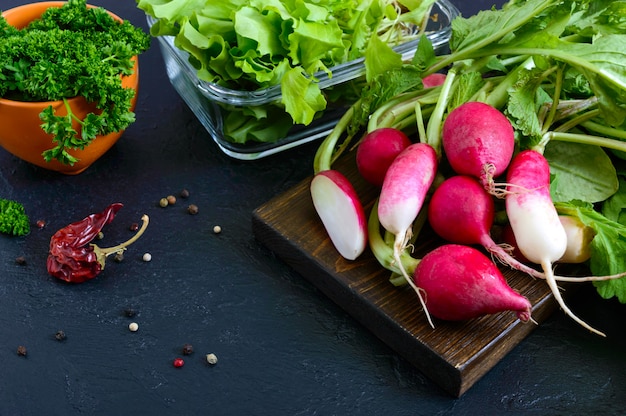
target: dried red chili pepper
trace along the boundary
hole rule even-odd
[[[110,223],[123,205],[119,203],[113,203],[100,213],[91,214],[82,220],[71,224],[57,231],[51,238],[47,266],[49,274],[62,280],[73,283],[79,283],[94,278],[104,269],[106,257],[111,254],[123,251],[141,236],[148,224],[148,216],[144,215],[142,219],[143,223],[138,232],[129,240],[113,247],[103,249],[94,244],[90,244],[104,226]]]

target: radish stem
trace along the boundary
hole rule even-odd
[[[342,116],[329,135],[326,137],[317,150],[314,159],[313,165],[314,169],[314,173],[318,173],[324,170],[329,170],[332,164],[340,155],[352,138],[351,136],[345,139],[344,144],[341,151],[336,151],[336,147],[337,143],[347,128],[352,118],[354,112],[354,108],[358,105],[359,101],[349,108]]]
[[[368,225],[369,244],[372,252],[382,267],[396,274],[402,274],[398,264],[402,264],[407,272],[413,273],[420,261],[412,257],[405,252],[402,253],[400,263],[394,258],[393,249],[386,244],[381,235],[377,211],[378,207],[378,201],[375,201],[369,216]]]

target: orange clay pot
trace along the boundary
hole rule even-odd
[[[122,135],[123,131],[113,133],[103,136],[98,136],[88,145],[84,149],[68,150],[68,152],[79,160],[72,165],[65,165],[56,160],[45,161],[42,155],[44,151],[53,147],[52,135],[45,133],[41,127],[42,122],[38,115],[51,104],[57,115],[68,115],[63,101],[41,102],[26,102],[16,101],[0,98],[0,144],[4,149],[23,160],[43,168],[71,175],[79,174],[85,170],[112,147]],[[40,17],[47,8],[54,7],[60,7],[66,2],[60,1],[49,1],[37,3],[28,4],[7,10],[2,13],[9,24],[18,28],[22,28],[32,21]],[[96,110],[95,104],[87,103],[83,97],[76,97],[68,99],[74,114],[81,119],[87,114]],[[123,77],[122,86],[135,89],[135,96],[132,101],[131,112],[136,107],[138,84],[138,62],[135,56],[134,74]],[[74,127],[80,135],[80,128],[77,122]],[[110,12],[115,19],[121,22],[121,18]]]

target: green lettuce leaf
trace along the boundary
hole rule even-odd
[[[375,68],[370,68],[371,75],[398,65],[400,59],[387,44],[396,44],[407,40],[406,30],[405,22],[393,19],[387,15],[389,3],[381,0],[225,0],[218,1],[201,0],[137,0],[138,7],[157,20],[150,29],[153,36],[175,36],[175,47],[189,53],[189,61],[200,79],[239,91],[253,91],[279,85],[283,99],[277,106],[291,116],[290,124],[308,124],[325,110],[327,97],[317,85],[316,75],[322,71],[332,76],[330,69],[338,65],[365,56],[367,50]],[[401,0],[408,18],[421,22],[434,0]],[[374,40],[376,47],[368,50],[368,44],[378,33],[382,38]],[[247,117],[256,117],[256,111],[245,112]],[[342,94],[329,94],[328,96],[344,98]],[[251,140],[257,141],[256,135],[249,134]],[[240,142],[240,135],[232,140]]]

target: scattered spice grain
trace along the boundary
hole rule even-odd
[[[183,355],[191,355],[193,352],[193,347],[191,344],[187,343],[185,343],[182,348],[182,351]]]
[[[218,358],[217,360],[217,356],[213,353],[210,353],[206,355],[206,359],[209,364],[213,365],[217,364]]]
[[[172,195],[168,195],[166,198],[168,202],[169,205],[174,205],[176,202],[176,197]]]
[[[197,214],[199,210],[198,206],[194,204],[190,204],[188,207],[188,213],[192,215],[193,215]]]
[[[27,356],[27,350],[25,346],[21,345],[17,347],[17,354],[20,356]]]
[[[139,228],[139,224],[135,222],[136,223],[132,223],[129,227],[129,230],[134,232],[138,230]]]
[[[135,332],[138,331],[139,327],[137,323],[135,322],[131,322],[128,327],[131,332]]]
[[[167,199],[168,198],[161,198],[159,201],[159,206],[165,208],[163,207],[167,207],[169,204],[169,203]]]
[[[42,229],[46,226],[46,222],[45,221],[40,219],[36,222],[36,226],[41,229]]]
[[[188,198],[190,194],[188,190],[187,189],[183,189],[180,193],[180,197],[186,199],[184,198]]]
[[[120,251],[116,253],[114,257],[114,261],[118,262],[118,263],[122,262],[124,258],[123,251]]]
[[[63,341],[66,339],[66,335],[64,331],[62,330],[58,330],[55,334],[55,338],[59,341]]]
[[[222,231],[221,227],[222,226],[216,225],[213,228],[213,232],[216,234],[222,233],[220,232]]]
[[[175,358],[173,361],[173,366],[177,368],[179,368],[183,366],[184,364],[184,360],[181,358]]]
[[[16,264],[22,266],[26,265],[26,258],[24,256],[20,256],[16,258]]]
[[[150,253],[144,253],[144,255],[142,257],[143,261],[146,262],[150,262],[152,259],[152,257]]]

